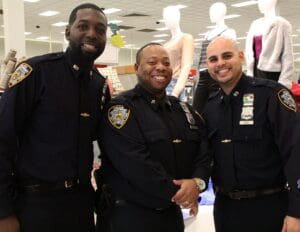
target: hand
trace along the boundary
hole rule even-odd
[[[286,216],[284,220],[282,231],[283,232],[300,232],[300,218],[290,217],[292,216]]]
[[[189,212],[190,215],[195,216],[197,215],[198,211],[198,201],[194,202],[194,203],[191,208]]]
[[[184,208],[193,208],[191,207],[195,204],[193,203],[198,201],[199,191],[194,180],[192,179],[182,179],[180,180],[173,180],[173,183],[176,185],[180,186],[180,188],[177,192],[172,198],[172,202],[174,202]]]
[[[4,218],[0,219],[0,231],[3,232],[20,232],[20,226],[17,218],[15,217],[17,216],[11,216]]]

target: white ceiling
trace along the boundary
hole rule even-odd
[[[149,33],[136,31],[143,29],[155,29],[160,27],[164,27],[164,23],[157,24],[158,20],[162,19],[162,9],[167,6],[181,4],[188,6],[181,10],[181,28],[183,32],[191,33],[195,39],[203,37],[198,33],[204,33],[209,30],[207,26],[211,25],[208,14],[210,6],[217,1],[213,0],[183,0],[179,1],[173,0],[89,0],[87,1],[94,3],[103,8],[118,8],[123,10],[106,16],[111,20],[116,19],[124,21],[118,25],[127,26],[131,26],[135,28],[127,30],[121,32],[127,44],[135,44],[136,47],[140,47],[146,43],[156,39],[153,35],[163,33],[158,31]],[[55,27],[50,25],[60,21],[67,21],[70,11],[76,6],[82,3],[82,0],[41,0],[35,3],[24,2],[25,16],[25,30],[33,33],[25,37],[29,39],[34,39],[40,36],[50,36],[52,41],[63,41],[63,35],[64,27]],[[245,37],[250,25],[253,20],[262,16],[258,9],[257,5],[239,8],[232,7],[231,5],[244,0],[225,0],[223,1],[227,6],[227,14],[240,14],[241,17],[225,20],[226,24],[230,27],[236,30],[238,37]],[[294,43],[300,43],[300,27],[300,0],[278,0],[279,14],[286,19],[292,24],[294,34],[298,36],[293,38]],[[59,14],[51,17],[43,17],[38,15],[45,10],[51,10],[60,12]],[[138,13],[150,15],[145,17],[123,17],[124,14]],[[300,46],[294,47],[294,51],[300,53]],[[240,40],[240,47],[244,48],[244,40]],[[3,35],[3,28],[0,26],[0,36]],[[3,25],[3,18],[1,14],[0,19],[0,24]],[[0,8],[2,8],[2,1],[0,1]],[[39,28],[35,28],[38,24]]]

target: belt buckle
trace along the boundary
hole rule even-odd
[[[66,189],[71,188],[73,185],[72,181],[70,181],[66,180],[65,182],[64,180],[64,185]]]

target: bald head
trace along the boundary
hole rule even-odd
[[[244,61],[244,56],[243,52],[239,50],[236,42],[230,38],[222,36],[215,39],[211,42],[207,48],[207,58],[206,62],[208,70],[213,79],[215,79],[220,85],[222,89],[226,92],[230,92],[232,88],[236,85],[242,74],[242,65]]]

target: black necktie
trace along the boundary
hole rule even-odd
[[[78,169],[79,179],[80,183],[86,184],[90,184],[90,173],[92,168],[93,156],[92,146],[91,129],[91,112],[90,99],[89,78],[89,74],[84,74],[80,76],[80,103],[79,107],[80,113],[79,125],[78,154]]]

